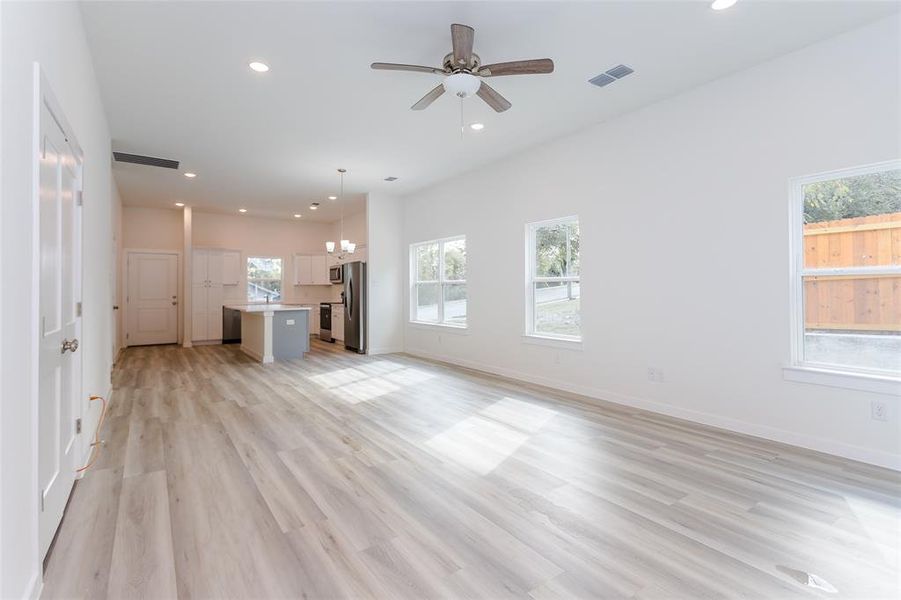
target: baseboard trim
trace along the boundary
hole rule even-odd
[[[729,431],[785,444],[806,450],[823,453],[894,470],[901,471],[901,455],[861,447],[789,431],[693,410],[588,386],[573,385],[548,378],[477,362],[434,354],[421,349],[407,348],[404,353],[430,360],[463,367],[468,369],[576,394],[584,397],[588,400],[600,400],[647,411]]]
[[[367,351],[367,354],[371,355],[390,354],[402,353],[404,350],[401,348],[386,347],[384,348],[372,348]]]

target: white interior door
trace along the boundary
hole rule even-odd
[[[128,266],[127,319],[126,340],[128,346],[141,345],[177,343],[178,329],[177,289],[178,281],[178,263],[176,254],[148,253],[128,253]]]
[[[81,295],[81,221],[77,201],[80,191],[81,158],[74,140],[69,139],[59,123],[65,123],[63,116],[52,112],[45,98],[41,98],[39,164],[39,310],[40,314],[39,333],[38,478],[40,489],[39,541],[41,556],[46,554],[62,516],[75,476],[77,453],[75,420],[79,415],[78,404],[81,393],[81,356],[83,352],[78,346],[81,335],[80,301]]]

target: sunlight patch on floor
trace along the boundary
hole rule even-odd
[[[375,398],[400,390],[401,388],[387,381],[383,378],[367,378],[369,379],[330,389],[331,392],[347,402],[354,404],[361,402],[369,401]]]
[[[427,441],[426,445],[441,455],[482,475],[486,475],[494,470],[556,415],[555,411],[511,398],[504,398],[456,424]]]

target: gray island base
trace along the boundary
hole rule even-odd
[[[271,363],[277,360],[284,360],[302,358],[304,353],[310,350],[309,331],[309,307],[281,304],[253,304],[249,305],[230,305],[225,308],[241,311],[241,348],[243,352],[263,363]]]

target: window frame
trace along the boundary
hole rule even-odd
[[[467,285],[467,280],[446,280],[445,263],[445,244],[462,240],[466,247],[466,234],[442,238],[422,241],[410,244],[409,249],[409,296],[410,308],[408,318],[410,323],[418,326],[443,327],[459,330],[468,330],[469,305],[468,288],[467,286],[467,310],[466,321],[462,324],[446,322],[444,315],[444,299],[445,285]],[[416,318],[418,305],[417,300],[417,288],[418,284],[437,284],[438,316],[437,321],[423,321]],[[418,248],[434,244],[438,244],[438,280],[418,280],[419,273],[416,253]],[[467,272],[469,267],[467,254],[466,268]]]
[[[901,169],[901,160],[887,161],[790,178],[789,185],[790,294],[790,365],[783,370],[786,379],[806,383],[817,383],[839,387],[875,391],[890,390],[889,394],[898,392],[893,382],[901,381],[901,377],[890,371],[806,360],[804,354],[805,316],[804,277],[870,274],[901,275],[901,265],[869,266],[838,268],[808,268],[804,266],[804,186],[814,183]],[[878,382],[888,382],[890,387],[881,386]]]
[[[252,259],[264,259],[279,260],[281,265],[281,275],[278,281],[281,287],[280,298],[274,303],[280,303],[285,301],[285,266],[286,262],[284,258],[280,256],[263,255],[255,254],[247,254],[245,261],[245,267],[244,271],[245,279],[245,299],[249,304],[265,303],[265,300],[252,300],[247,294],[246,288],[254,278],[251,278],[249,272],[249,264]],[[265,281],[276,281],[274,279]]]
[[[579,272],[578,276],[546,277],[537,275],[536,231],[543,227],[574,223],[578,224],[581,236],[581,227],[579,215],[571,215],[562,217],[527,223],[525,225],[525,309],[524,340],[529,341],[549,342],[553,345],[580,345],[584,339],[580,321],[580,334],[576,336],[543,332],[537,331],[535,325],[536,312],[535,307],[535,283],[541,283],[562,282],[567,283],[579,283],[581,299],[582,265],[580,248]],[[571,245],[570,240],[567,236],[567,246]],[[581,301],[579,310],[581,318]]]

